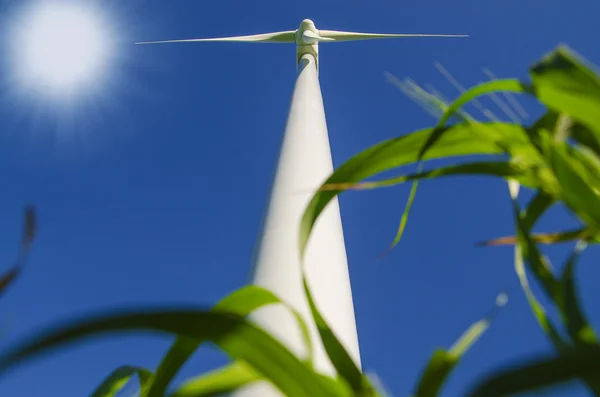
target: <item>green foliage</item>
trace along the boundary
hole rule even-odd
[[[586,246],[600,241],[600,85],[598,75],[567,48],[561,47],[530,68],[531,82],[496,80],[482,84],[464,93],[450,106],[432,99],[428,103],[439,106],[443,114],[436,126],[382,142],[361,152],[336,169],[310,201],[301,221],[299,244],[303,255],[316,221],[331,200],[344,191],[389,187],[412,181],[411,194],[392,245],[396,245],[405,229],[418,181],[454,175],[483,175],[507,181],[515,222],[515,235],[486,241],[480,245],[515,245],[515,272],[535,318],[554,348],[553,355],[534,362],[510,364],[474,384],[467,394],[474,397],[510,395],[575,380],[586,386],[595,395],[600,395],[600,346],[580,302],[576,280],[576,264]],[[94,391],[93,396],[115,396],[131,379],[138,378],[141,397],[193,397],[222,395],[258,381],[268,381],[287,396],[375,397],[382,395],[361,371],[330,328],[313,299],[309,284],[304,277],[305,291],[321,341],[338,375],[334,379],[313,370],[311,354],[304,360],[297,357],[276,339],[248,319],[249,314],[266,305],[284,305],[295,315],[309,352],[312,345],[304,318],[270,292],[256,287],[247,287],[234,292],[210,309],[134,310],[94,316],[55,326],[0,356],[0,374],[23,360],[83,338],[102,334],[138,331],[169,333],[177,338],[155,371],[128,365],[117,369]],[[489,328],[499,308],[506,303],[506,295],[501,293],[490,313],[467,329],[451,348],[435,350],[416,383],[413,397],[437,397],[461,358]],[[480,96],[497,92],[513,92],[533,97],[546,107],[546,113],[530,126],[497,121],[479,123],[462,108]],[[210,343],[229,355],[232,362],[223,368],[191,378],[172,390],[168,387],[181,368],[204,342]],[[582,225],[574,230],[532,234],[536,222],[555,204],[561,204],[576,216]],[[541,253],[538,244],[554,244],[567,241],[579,241],[560,274]],[[16,266],[0,279],[0,292],[13,280],[21,268],[35,230],[33,214],[27,214],[23,248]],[[379,174],[411,164],[417,165],[417,172],[382,180],[366,180]],[[529,276],[537,283],[549,304],[559,315],[555,322],[530,287]],[[516,201],[521,187],[533,190],[536,194],[522,210]],[[454,164],[426,169],[427,160],[443,158],[455,160]],[[485,155],[488,160],[473,162],[464,159],[474,155]]]

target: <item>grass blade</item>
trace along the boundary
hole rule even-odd
[[[204,310],[168,310],[163,309],[154,311],[133,311],[97,316],[61,326],[55,326],[39,336],[1,356],[0,357],[0,371],[5,371],[26,359],[31,358],[41,353],[68,343],[72,343],[85,337],[117,332],[150,331],[177,334],[193,339],[204,339],[212,342],[234,359],[244,361],[286,395],[292,397],[337,396],[307,364],[302,362],[276,339],[263,330],[237,315]]]
[[[363,377],[362,373],[339,340],[335,335],[321,314],[317,307],[309,288],[306,277],[303,270],[303,283],[308,302],[320,336],[327,354],[338,375],[347,382],[354,392],[359,393],[364,393],[365,388],[370,384],[367,379]]]
[[[517,226],[517,240],[518,244],[515,247],[515,271],[519,279],[520,283],[536,319],[557,350],[561,351],[567,347],[567,343],[562,339],[555,326],[547,315],[545,310],[536,298],[529,285],[526,272],[524,257],[528,258],[529,267],[541,283],[549,297],[554,300],[557,296],[559,285],[551,273],[541,257],[537,248],[529,236],[529,230],[524,223],[517,201],[518,191],[518,184],[509,181],[509,190],[513,206],[513,210]]]
[[[387,252],[391,251],[400,241],[405,229],[408,220],[408,216],[412,207],[418,186],[418,180],[414,180],[412,184],[408,199],[404,209],[396,235],[390,246],[388,247]],[[422,163],[417,170],[418,174],[422,169]]]
[[[597,378],[600,371],[600,349],[596,347],[589,347],[584,349],[577,349],[564,353],[559,356],[532,362],[524,365],[514,366],[507,370],[496,373],[476,386],[467,396],[472,397],[501,397],[529,392],[580,378]]]
[[[133,376],[138,376],[140,384],[140,390],[143,390],[146,386],[147,382],[151,379],[152,373],[148,370],[143,368],[131,366],[122,366],[114,371],[101,383],[91,395],[91,397],[115,397],[131,379]]]
[[[496,303],[490,312],[482,319],[471,325],[459,338],[449,350],[439,349],[434,353],[423,373],[418,383],[414,397],[437,397],[444,383],[460,359],[467,351],[485,332],[489,328],[499,309],[503,307],[507,301],[507,295],[503,293],[497,296]]]
[[[217,311],[227,313],[231,313],[243,317],[260,308],[272,304],[284,304],[295,316],[301,329],[304,340],[309,356],[308,361],[312,364],[312,345],[308,328],[306,324],[298,312],[290,306],[285,304],[275,295],[269,291],[257,286],[248,286],[235,291],[223,299],[214,306],[213,311]],[[160,397],[164,396],[168,386],[179,371],[204,341],[195,339],[179,336],[165,356],[157,369],[150,387],[145,397]]]
[[[563,301],[561,306],[564,320],[566,324],[568,333],[576,344],[598,344],[593,330],[585,317],[579,303],[574,275],[576,265],[581,252],[585,249],[586,243],[580,242],[575,248],[570,256],[564,269],[561,279],[562,295]],[[600,382],[596,383],[600,386]]]
[[[242,387],[257,381],[261,379],[261,376],[247,364],[238,361],[230,364],[224,367],[196,377],[187,381],[179,388],[174,392],[168,395],[168,397],[211,397],[221,395],[225,393],[230,393]]]

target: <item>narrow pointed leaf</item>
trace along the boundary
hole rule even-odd
[[[193,339],[205,339],[211,341],[235,360],[243,360],[287,396],[297,397],[334,396],[318,375],[306,364],[302,362],[276,339],[263,330],[241,317],[232,314],[198,310],[161,310],[151,311],[124,312],[87,318],[70,324],[55,326],[38,336],[0,356],[0,372],[4,372],[25,360],[57,347],[80,340],[85,337],[114,333],[120,333],[136,331],[157,332],[176,334]]]
[[[540,282],[544,290],[551,300],[555,300],[558,295],[559,284],[549,270],[536,247],[529,236],[529,230],[524,223],[517,201],[518,193],[518,185],[514,182],[509,182],[509,190],[511,199],[513,206],[513,211],[517,228],[518,243],[515,247],[515,257],[514,261],[515,271],[519,279],[522,288],[533,312],[540,326],[558,351],[562,351],[567,347],[567,343],[562,339],[555,326],[540,303],[531,290],[526,272],[524,257],[528,259],[529,268]]]
[[[418,180],[414,180],[412,184],[408,199],[404,209],[396,235],[389,248],[388,247],[388,251],[392,250],[400,241],[405,230],[408,219],[409,214],[412,207],[418,186]],[[421,165],[418,170],[421,171]]]
[[[213,311],[217,311],[227,313],[231,313],[243,317],[260,308],[272,304],[283,304],[293,313],[297,320],[302,333],[307,350],[309,353],[308,361],[312,362],[312,344],[310,338],[308,327],[299,313],[289,306],[283,303],[279,298],[269,291],[257,286],[248,286],[235,291],[223,299],[214,306]],[[176,339],[176,340],[161,362],[156,372],[146,397],[160,397],[164,396],[168,386],[183,366],[204,341],[181,336]]]
[[[140,389],[143,390],[146,386],[147,382],[151,379],[152,373],[148,370],[143,368],[131,366],[122,366],[111,373],[96,389],[91,395],[91,397],[114,397],[123,389],[134,376],[138,376],[140,383]]]
[[[574,276],[575,268],[581,253],[587,244],[579,242],[568,260],[561,278],[562,296],[563,300],[562,305],[562,310],[568,333],[576,344],[584,345],[589,344],[597,344],[596,336],[591,326],[587,320],[580,305]],[[598,390],[600,390],[600,377],[597,383]]]
[[[440,349],[436,350],[426,367],[418,383],[414,397],[437,397],[443,385],[454,368],[461,358],[467,351],[485,332],[491,324],[498,310],[506,304],[506,294],[501,294],[496,298],[496,303],[490,312],[482,319],[471,325],[459,338],[449,350]]]
[[[161,41],[139,42],[135,44],[156,44],[173,43],[196,42],[210,42],[214,41],[219,42],[250,42],[273,43],[295,43],[296,39],[296,30],[292,31],[286,31],[271,33],[251,35],[216,38],[185,39],[179,40],[165,40]]]

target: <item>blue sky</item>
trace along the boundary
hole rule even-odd
[[[247,34],[294,29],[306,17],[325,29],[418,33],[469,33],[469,40],[420,39],[350,43],[322,46],[320,75],[335,165],[381,140],[432,125],[436,121],[384,79],[384,71],[432,85],[452,99],[458,92],[434,69],[437,60],[467,87],[486,79],[481,69],[488,66],[497,76],[526,78],[528,66],[560,43],[567,43],[594,63],[600,64],[600,50],[593,34],[600,5],[592,0],[508,0],[501,2],[423,0],[418,2],[383,1],[253,2],[222,0],[218,2],[137,0],[126,5],[113,1],[107,7],[119,35],[118,50],[99,92],[88,92],[68,105],[25,96],[17,102],[4,95],[0,109],[0,181],[4,187],[0,208],[0,263],[10,264],[18,239],[23,203],[36,203],[40,214],[40,231],[26,273],[0,302],[2,348],[36,330],[77,315],[126,306],[189,304],[208,305],[247,282],[250,260],[279,147],[295,78],[295,47],[283,45],[205,44],[146,47],[132,45],[134,41]],[[496,294],[508,286],[515,291],[493,327],[465,357],[444,390],[444,396],[456,396],[480,374],[523,355],[550,350],[530,312],[513,271],[511,248],[480,249],[474,242],[511,233],[513,227],[507,191],[503,182],[481,178],[453,178],[421,184],[404,239],[382,262],[376,260],[393,238],[410,186],[341,195],[340,199],[364,370],[376,372],[395,397],[408,395],[435,347],[447,347],[492,306]],[[86,341],[28,363],[0,379],[0,396],[85,396],[106,374],[123,363],[155,368],[172,338],[138,334]],[[599,299],[596,248],[585,254],[578,273],[589,316],[596,325],[600,315],[590,303]],[[185,367],[180,379],[222,364],[224,356],[205,348]],[[541,227],[554,230],[574,221],[558,210],[543,220]],[[0,73],[4,94],[11,89],[8,66],[3,64]],[[3,0],[0,5],[9,17],[18,2]],[[549,252],[558,264],[568,251],[559,247]]]

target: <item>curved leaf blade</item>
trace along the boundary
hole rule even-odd
[[[535,296],[529,285],[525,265],[525,258],[527,258],[529,267],[539,281],[550,298],[554,300],[558,295],[559,284],[549,270],[547,265],[529,236],[529,228],[535,223],[535,219],[529,219],[529,225],[525,224],[524,219],[527,215],[522,215],[517,201],[519,186],[516,182],[509,182],[509,191],[513,209],[517,230],[517,244],[515,247],[515,252],[514,267],[522,288],[533,312],[540,326],[549,338],[557,350],[561,351],[567,348],[567,343],[563,340],[552,321],[547,315],[545,310]]]
[[[247,286],[233,292],[219,302],[213,307],[213,311],[231,313],[243,317],[258,309],[267,305],[276,304],[284,304],[295,316],[301,329],[305,344],[309,353],[308,361],[312,363],[312,345],[308,328],[306,324],[299,313],[290,306],[285,304],[273,293],[263,288],[256,286]],[[159,365],[146,397],[163,397],[167,388],[170,383],[182,367],[199,347],[203,341],[179,336],[169,350]]]
[[[174,392],[168,395],[168,397],[211,397],[221,395],[225,393],[230,393],[242,387],[262,379],[260,375],[248,365],[243,362],[237,361],[221,368],[188,380]]]
[[[587,320],[579,303],[578,292],[576,287],[574,273],[580,254],[585,248],[587,244],[580,242],[576,246],[568,260],[563,272],[561,279],[562,299],[563,297],[562,308],[563,316],[566,324],[568,333],[576,344],[597,344],[596,337],[592,328]],[[598,384],[600,388],[600,382]]]
[[[109,375],[96,389],[91,395],[91,397],[115,397],[131,379],[133,376],[138,376],[140,384],[140,389],[143,390],[146,386],[147,382],[151,379],[152,373],[148,370],[140,367],[130,366],[123,366],[118,368]]]
[[[193,339],[204,339],[209,340],[234,359],[245,361],[283,393],[292,397],[334,396],[321,379],[310,367],[301,361],[275,338],[241,317],[232,314],[198,310],[161,310],[152,311],[138,311],[96,316],[58,327],[53,327],[48,331],[0,357],[0,372],[4,372],[19,362],[62,345],[90,336],[117,332],[150,331],[177,334]]]
[[[305,273],[303,272],[303,283],[310,309],[326,352],[338,375],[347,382],[354,392],[363,393],[370,385],[347,351],[329,326],[317,307],[309,288]]]
[[[499,155],[505,153],[504,146],[517,145],[530,145],[525,131],[521,126],[503,123],[482,123],[477,125],[471,124],[460,124],[444,128],[447,132],[427,154],[424,159],[446,158],[459,156],[476,155]],[[327,180],[323,185],[327,185],[343,183],[355,183],[385,171],[416,162],[418,151],[432,133],[434,129],[425,129],[380,143],[356,155],[339,167]],[[330,201],[342,191],[334,188],[333,190],[319,191],[312,198],[304,212],[301,222],[299,238],[300,253],[303,257],[313,227],[318,217]],[[484,128],[488,131],[493,131],[486,140],[481,139],[481,135],[475,129]]]

